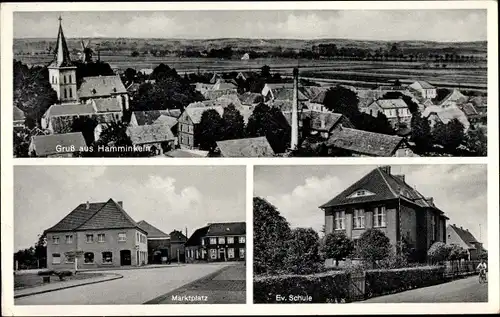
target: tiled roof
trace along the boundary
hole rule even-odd
[[[178,149],[167,152],[165,155],[169,157],[189,158],[190,157],[198,158],[203,157],[207,157],[208,153],[207,151],[198,151],[183,149]]]
[[[469,231],[453,225],[449,225],[457,234],[462,241],[471,249],[476,249],[474,243],[478,243],[479,242]]]
[[[25,119],[25,115],[23,111],[16,106],[14,106],[13,109],[13,117],[14,121],[24,121]]]
[[[341,128],[343,129],[334,130],[332,134],[325,144],[330,147],[334,147],[365,155],[374,156],[388,157],[392,156],[399,147],[403,140],[401,137],[383,134],[348,128]]]
[[[201,120],[202,114],[207,110],[212,109],[216,111],[222,116],[223,112],[223,107],[221,106],[210,106],[206,107],[200,107],[186,108],[187,115],[189,116],[194,124],[199,124]]]
[[[288,100],[292,101],[293,99],[293,95],[294,89],[292,88],[275,88],[273,91],[273,95],[275,100]],[[303,92],[302,93],[300,88],[298,91],[298,100],[300,101],[304,101],[308,100],[308,99]]]
[[[238,96],[242,104],[249,105],[257,104],[264,101],[263,97],[261,94],[257,93],[246,92],[243,94]]]
[[[460,107],[463,112],[464,112],[466,116],[475,116],[479,114],[472,103],[468,103],[466,104],[465,104]]]
[[[434,112],[445,125],[450,121],[456,118],[463,124],[465,129],[469,129],[468,128],[470,124],[465,113],[461,110],[455,105],[446,107],[434,106],[430,106],[425,109],[422,114],[422,117],[426,118]]]
[[[168,141],[175,140],[175,137],[172,132],[169,126],[161,124],[151,124],[153,125],[133,126],[135,127],[129,126],[127,129],[127,135],[131,138],[132,144],[136,145],[152,143],[163,142]]]
[[[218,79],[216,83],[214,85],[212,89],[217,90],[224,90],[231,89],[235,89],[238,87],[234,83],[226,81],[222,79]]]
[[[165,115],[162,114],[162,115],[155,120],[153,124],[161,124],[169,126],[171,128],[177,124],[178,120],[177,118],[171,116]]]
[[[75,149],[74,153],[75,152],[79,151],[80,148],[86,146],[86,143],[82,133],[80,132],[75,132],[71,133],[61,134],[41,135],[37,135],[32,137],[31,141],[37,156],[44,156],[58,154],[71,153],[67,151],[57,151],[59,145],[63,149],[69,149],[72,145]]]
[[[142,220],[136,223],[142,229],[147,232],[147,234],[148,238],[170,238],[170,236],[152,225],[144,220]]]
[[[464,95],[457,89],[453,89],[439,104],[442,105],[446,103],[452,102],[454,103],[461,104],[467,102],[468,98],[468,97]]]
[[[128,93],[123,83],[118,75],[114,75],[112,76],[107,76],[85,77],[78,91],[78,96],[81,98],[88,98],[107,97],[115,94],[124,93]]]
[[[390,109],[405,108],[409,108],[403,99],[380,99],[374,102],[379,105],[382,109]]]
[[[414,203],[422,207],[433,207],[428,203],[423,195],[409,185],[398,176],[390,173],[391,172],[385,169],[388,167],[377,167],[326,203],[319,207],[322,208],[338,206],[369,202],[373,202],[401,198]],[[365,190],[375,194],[372,195],[349,197],[358,190]]]
[[[224,236],[241,235],[245,235],[246,233],[246,223],[244,222],[229,222],[227,223],[213,223],[209,224],[209,228],[207,234],[206,232],[206,236]]]
[[[92,101],[95,106],[95,109],[99,112],[118,112],[122,111],[122,109],[117,99],[112,97],[110,98],[101,98],[93,99]]]
[[[46,117],[63,116],[85,115],[96,114],[95,110],[92,104],[68,103],[70,104],[55,104],[49,107],[47,111],[44,116]]]
[[[195,231],[189,238],[185,244],[185,246],[196,246],[201,245],[201,239],[206,236],[207,232],[208,232],[209,226],[205,226],[196,230]]]
[[[172,242],[183,242],[187,241],[187,237],[180,231],[178,230],[174,230],[169,234]]]
[[[434,89],[435,87],[428,83],[429,82],[423,81],[416,81],[410,85],[410,87],[418,90],[419,89]]]
[[[266,137],[257,137],[255,138],[250,138],[219,141],[216,142],[219,149],[222,157],[270,157],[274,156],[274,152],[271,147]]]
[[[87,204],[83,203],[79,205],[62,220],[52,227],[46,230],[46,232],[71,231],[82,230],[99,230],[108,229],[131,228],[139,228],[137,224],[123,209],[120,204],[111,199],[110,198],[107,202],[89,203],[87,208]]]
[[[161,110],[139,111],[134,111],[133,114],[135,117],[138,124],[139,125],[148,125],[152,124],[162,116],[165,116],[170,117],[176,120],[180,117],[181,113],[181,110],[177,109],[174,109],[170,110]],[[170,122],[173,123],[173,120]]]

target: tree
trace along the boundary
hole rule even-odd
[[[91,117],[77,117],[77,118],[73,120],[71,127],[71,132],[82,132],[84,138],[86,142],[86,144],[92,144],[94,141],[94,131],[98,123],[96,119]]]
[[[288,272],[295,274],[306,274],[317,273],[320,269],[322,265],[321,260],[322,260],[319,251],[319,238],[318,233],[311,228],[296,228],[291,231],[291,236],[285,244],[286,252],[286,256],[284,260],[284,265]]]
[[[262,103],[256,106],[251,116],[249,117],[246,129],[246,133],[247,137],[256,137],[265,136],[273,149],[275,153],[282,153],[286,151],[289,146],[290,127],[282,113],[278,108],[271,108],[267,105]]]
[[[131,54],[131,57],[137,57],[141,54],[139,52],[134,50]]]
[[[29,145],[30,135],[29,130],[25,129],[22,130],[24,131],[20,131],[18,132],[14,131],[13,136],[13,145],[14,157],[29,157]]]
[[[466,137],[466,145],[470,152],[471,151],[474,155],[479,156],[487,156],[487,138],[485,134],[482,129],[478,128],[480,129],[470,129],[467,134]]]
[[[223,123],[222,132],[222,139],[224,140],[235,139],[239,139],[244,137],[245,129],[244,119],[240,112],[236,108],[233,104],[231,104],[225,108],[223,112],[222,119],[222,125]]]
[[[261,67],[261,77],[266,79],[271,77],[271,73],[270,72],[271,68],[267,65],[265,65]]]
[[[441,263],[447,259],[450,252],[450,247],[444,243],[442,242],[434,242],[436,243],[432,244],[427,253],[428,258],[430,259],[432,263]]]
[[[411,121],[411,139],[415,144],[418,149],[423,152],[427,151],[432,145],[432,137],[430,125],[428,119],[421,116],[420,111],[413,114]]]
[[[276,273],[282,271],[286,254],[285,243],[291,236],[291,230],[287,221],[272,204],[259,197],[253,197],[254,244],[253,248],[254,256],[254,271],[256,274],[269,273]]]
[[[371,228],[362,233],[358,240],[357,255],[365,261],[372,264],[372,267],[375,267],[377,261],[382,260],[386,258],[390,255],[391,248],[390,239],[380,230]]]
[[[74,64],[77,68],[76,71],[77,85],[79,88],[85,77],[102,76],[110,76],[115,75],[113,70],[110,65],[110,64],[100,61],[85,63],[81,61],[75,61]]]
[[[328,109],[334,112],[340,113],[344,115],[353,122],[359,114],[358,106],[359,100],[357,94],[351,90],[340,86],[336,86],[331,88],[326,92],[324,100],[324,106]]]
[[[344,232],[334,232],[326,235],[324,243],[321,250],[324,254],[326,258],[331,258],[335,259],[337,267],[339,261],[344,259],[352,254],[354,250],[354,246],[353,241],[346,236]]]
[[[124,76],[127,82],[133,82],[135,79],[137,75],[137,71],[135,69],[131,68],[127,68],[124,72]]]
[[[216,148],[216,141],[222,140],[223,130],[223,120],[220,115],[215,109],[209,109],[204,111],[201,117],[200,123],[195,126],[195,139],[198,140],[198,145],[200,150],[204,150],[213,153]]]
[[[454,118],[446,124],[440,122],[436,123],[432,132],[433,136],[434,142],[438,144],[441,144],[448,153],[453,153],[456,151],[457,147],[464,143],[465,139],[464,127],[462,123],[458,119]]]
[[[467,251],[459,245],[453,244],[449,247],[449,253],[447,257],[448,260],[453,261],[457,261],[465,258],[467,254]]]

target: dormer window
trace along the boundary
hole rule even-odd
[[[355,192],[348,196],[348,198],[354,198],[368,196],[375,195],[375,194],[367,190],[363,189],[360,189],[356,191]]]

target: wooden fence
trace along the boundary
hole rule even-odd
[[[445,276],[448,277],[455,277],[469,275],[474,274],[478,274],[477,266],[479,265],[480,261],[446,261],[445,264],[446,269],[445,270]]]

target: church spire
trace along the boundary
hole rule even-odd
[[[59,17],[59,28],[57,40],[56,45],[56,47],[54,51],[55,53],[55,57],[54,66],[59,67],[63,67],[72,66],[72,63],[70,59],[70,55],[64,35],[62,27],[62,19],[63,18]]]

